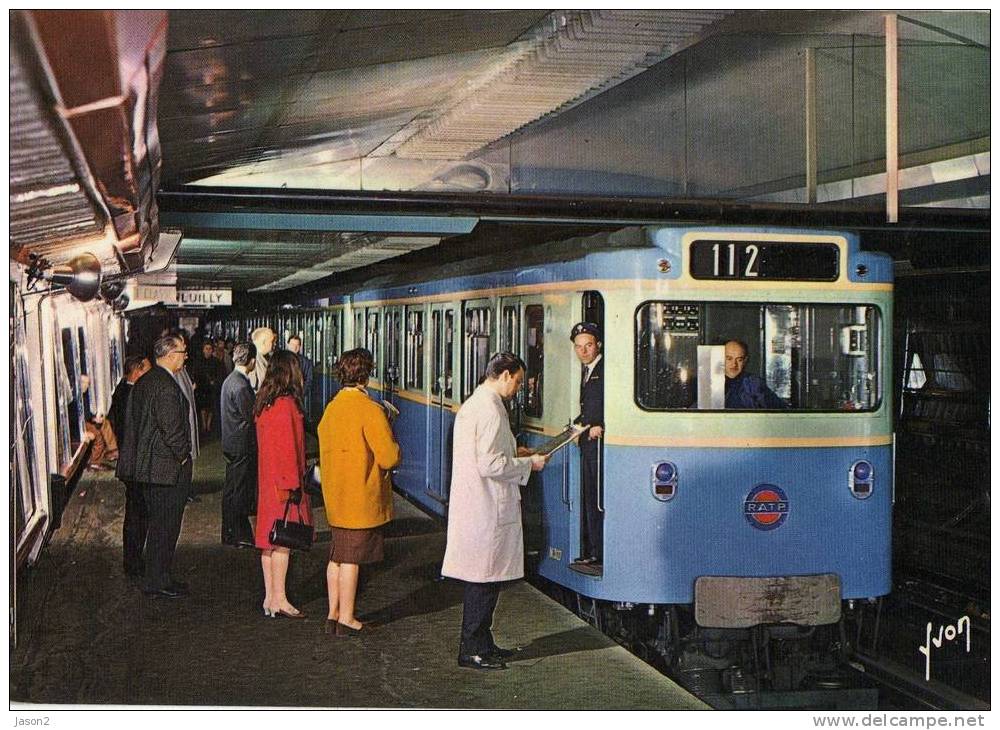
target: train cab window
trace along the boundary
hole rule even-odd
[[[741,410],[868,411],[877,409],[881,401],[881,321],[878,309],[871,305],[692,302],[657,301],[643,304],[636,310],[635,403],[647,410],[695,409],[704,410],[737,409]],[[742,362],[727,363],[725,342],[740,341],[735,350],[746,349]]]
[[[405,349],[406,355],[405,388],[420,390],[424,388],[424,358],[423,335],[423,324],[424,312],[418,309],[407,308],[407,319]]]
[[[540,418],[542,414],[542,395],[544,363],[544,309],[542,305],[529,305],[524,309],[525,319],[525,363],[527,367],[525,378],[525,390],[524,411],[525,415],[534,418]]]
[[[491,352],[491,320],[492,310],[487,307],[470,307],[465,310],[464,325],[464,342],[463,355],[464,359],[463,380],[463,400],[469,397],[478,385],[480,378],[484,375]]]

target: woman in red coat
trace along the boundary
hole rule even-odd
[[[302,409],[303,378],[296,354],[282,350],[273,356],[268,365],[266,376],[256,397],[255,409],[258,450],[258,500],[255,545],[262,550],[261,560],[265,591],[263,607],[264,615],[270,617],[304,618],[305,614],[296,609],[288,600],[285,589],[290,549],[270,544],[269,536],[273,523],[284,515],[289,498],[300,497],[302,503],[289,507],[289,518],[311,523],[311,515],[308,497],[301,488],[305,465],[304,432]]]

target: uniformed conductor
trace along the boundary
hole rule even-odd
[[[583,513],[581,555],[570,565],[571,569],[590,575],[600,575],[603,571],[603,516],[598,505],[600,480],[599,465],[604,432],[604,388],[601,333],[597,325],[590,322],[580,322],[573,327],[570,335],[577,356],[582,365],[580,385],[580,414],[573,422],[591,426],[588,430],[580,436],[578,442],[581,455],[581,507]]]

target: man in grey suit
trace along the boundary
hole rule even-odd
[[[137,483],[142,491],[148,514],[143,591],[154,597],[178,597],[187,594],[187,586],[171,577],[171,569],[192,476],[191,435],[188,401],[175,378],[187,356],[187,349],[183,339],[175,334],[159,338],[154,345],[155,366],[136,382],[129,397],[126,412],[127,425],[116,471],[119,480]]]
[[[239,343],[233,350],[234,369],[223,382],[221,393],[221,429],[223,453],[226,461],[225,483],[222,501],[222,543],[239,548],[253,548],[254,537],[249,522],[249,515],[253,510],[257,489],[257,447],[254,414],[255,395],[248,376],[255,370],[256,349],[253,343]]]

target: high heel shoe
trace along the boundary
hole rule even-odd
[[[292,613],[283,609],[272,610],[271,616],[274,617],[280,616],[292,619],[304,619],[307,617],[305,613],[300,611],[296,613]]]
[[[338,621],[336,625],[336,636],[341,637],[355,637],[367,635],[371,631],[365,623],[359,628],[354,628]]]
[[[275,614],[273,610],[265,606],[266,607],[262,607],[262,613],[265,618],[275,618]]]

